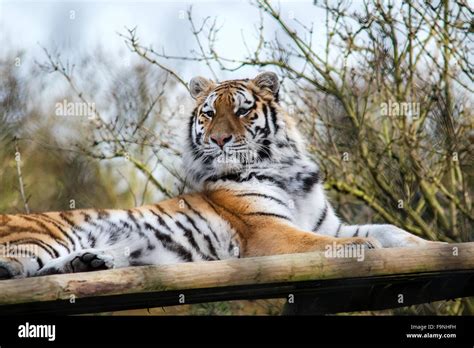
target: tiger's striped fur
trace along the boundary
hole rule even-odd
[[[420,245],[428,242],[391,225],[348,226],[340,221],[326,198],[322,185],[318,166],[309,159],[300,136],[291,118],[283,111],[278,101],[278,77],[272,73],[263,73],[251,80],[231,80],[217,84],[199,76],[190,81],[190,90],[197,104],[190,119],[188,129],[188,150],[185,156],[186,171],[195,192],[155,204],[126,210],[110,210],[88,209],[36,214],[0,215],[0,253],[0,279],[5,278],[85,271],[149,264],[162,264],[324,250],[325,246],[336,242],[340,244],[360,244],[370,248]],[[21,249],[29,251],[27,257],[16,257],[13,253]]]

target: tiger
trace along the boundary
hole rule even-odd
[[[195,105],[187,126],[185,150],[183,156],[184,170],[189,186],[188,191],[171,199],[131,209],[81,209],[41,213],[0,215],[0,245],[3,251],[0,255],[0,279],[5,279],[102,270],[134,266],[171,264],[185,262],[208,261],[319,251],[324,251],[328,245],[357,246],[367,249],[390,247],[414,247],[432,243],[393,225],[381,224],[351,225],[342,222],[326,197],[320,168],[310,157],[293,117],[287,113],[279,100],[280,83],[277,73],[263,72],[252,79],[241,79],[216,82],[199,76],[191,79],[188,86]],[[29,250],[19,258],[13,251]]]

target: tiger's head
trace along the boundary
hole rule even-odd
[[[255,165],[260,165],[264,162],[280,161],[287,152],[298,152],[300,142],[298,134],[291,120],[281,108],[278,101],[279,83],[277,75],[271,72],[263,72],[253,79],[231,80],[216,83],[203,77],[194,77],[189,84],[191,96],[196,100],[196,105],[189,123],[188,144],[189,148],[185,162],[193,180],[198,182],[207,177],[239,173]]]

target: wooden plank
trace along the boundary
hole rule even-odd
[[[282,315],[316,315],[346,312],[390,309],[443,300],[450,300],[458,298],[474,296],[474,271],[444,271],[418,274],[348,279],[340,279],[338,284],[327,285],[325,293],[311,291],[309,288],[306,292],[300,292],[293,304],[285,304]]]
[[[176,297],[184,292],[197,294],[206,292],[210,298],[200,297],[201,302],[215,301],[217,297],[221,299],[241,299],[245,290],[258,292],[258,298],[268,298],[285,296],[299,285],[332,280],[339,280],[339,287],[344,288],[344,278],[371,280],[397,276],[401,279],[407,276],[416,277],[419,273],[436,275],[443,278],[456,271],[474,271],[474,242],[461,244],[437,245],[421,248],[400,248],[371,250],[365,251],[364,260],[359,262],[352,258],[328,258],[322,253],[295,254],[222,261],[188,263],[159,266],[146,266],[87,273],[81,273],[0,281],[0,313],[12,312],[27,312],[43,302],[48,305],[69,302],[72,297],[76,304],[68,306],[68,313],[81,312],[79,306],[89,298],[104,303],[103,308],[98,304],[93,311],[104,311],[111,310],[114,301],[122,301],[125,296],[138,298],[147,294],[156,298],[174,297],[170,304],[178,304]],[[137,300],[138,307],[145,304]],[[106,302],[107,297],[112,298],[112,302]],[[248,294],[246,298],[251,298],[253,294]],[[278,291],[271,291],[276,287]],[[187,298],[185,303],[190,303]]]
[[[461,297],[474,296],[474,271],[445,271],[405,275],[336,279],[296,282],[233,286],[223,287],[139,293],[120,295],[88,297],[77,299],[74,304],[67,300],[48,301],[0,306],[0,315],[36,315],[53,314],[57,315],[93,313],[180,305],[181,296],[184,296],[186,304],[234,300],[247,300],[277,298],[287,298],[291,294],[294,300],[293,304],[287,304],[283,313],[285,315],[309,315],[356,311],[361,310],[375,310],[399,307]],[[404,303],[398,303],[398,294],[404,294]]]

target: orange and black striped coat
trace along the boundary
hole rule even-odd
[[[191,94],[196,100],[196,106],[190,118],[187,131],[186,173],[194,192],[155,204],[126,210],[87,209],[36,214],[0,215],[0,279],[60,273],[88,271],[147,264],[163,264],[325,250],[333,244],[372,247],[413,246],[429,242],[391,225],[347,225],[339,221],[323,190],[318,166],[309,159],[300,136],[292,120],[283,110],[278,100],[279,83],[276,74],[265,72],[253,79],[225,81],[218,84],[199,76],[190,81]]]

